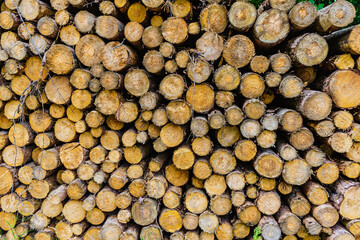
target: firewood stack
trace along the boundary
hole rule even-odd
[[[340,0],[318,11],[312,3],[292,0],[265,0],[258,9],[247,1],[131,0],[52,0],[48,2],[37,0],[6,0],[1,4],[0,23],[1,30],[0,43],[1,78],[0,95],[0,226],[4,239],[117,240],[210,240],[251,239],[255,228],[259,226],[263,240],[297,239],[360,240],[360,73],[360,26],[351,26],[356,13],[353,5],[345,0]]]

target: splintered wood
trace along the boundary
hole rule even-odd
[[[262,239],[349,240],[360,239],[360,26],[352,25],[356,13],[354,5],[345,0],[339,0],[319,10],[309,1],[281,0],[264,1],[258,8],[248,1],[202,0],[142,0],[137,2],[128,0],[6,0],[1,3],[0,22],[0,218],[1,239],[52,240],[207,240],[256,239],[255,228],[260,229]]]

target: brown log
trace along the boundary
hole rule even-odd
[[[249,201],[247,201],[241,206],[236,209],[237,215],[240,221],[244,224],[248,226],[252,226],[256,225],[260,221],[261,215],[261,214],[255,205],[253,204]]]
[[[339,177],[339,169],[336,163],[329,161],[325,161],[322,166],[317,169],[316,174],[317,179],[322,183],[327,184],[331,184],[335,182]]]
[[[331,227],[335,225],[339,218],[339,215],[335,208],[330,204],[326,203],[328,204],[324,204],[314,207],[312,210],[312,214],[317,221],[324,227]]]
[[[317,121],[322,120],[327,117],[330,113],[332,107],[332,103],[330,97],[325,93],[319,91],[305,90],[301,93],[300,101],[298,103],[297,107],[300,112],[307,118],[311,120],[315,120]]]
[[[289,53],[293,60],[296,65],[311,66],[319,64],[324,61],[328,53],[328,45],[325,39],[319,35],[315,33],[305,34],[300,36],[295,39],[291,40],[289,44]],[[299,51],[300,47],[304,51]]]
[[[146,226],[152,223],[157,217],[157,208],[156,204],[153,200],[148,198],[145,198],[140,201],[135,202],[132,207],[132,216],[135,222],[140,225],[142,226]]]
[[[239,31],[246,32],[254,23],[255,22],[257,13],[256,12],[256,8],[251,3],[245,2],[236,2],[232,4],[230,9],[228,13],[229,19],[229,21],[234,28]]]
[[[227,12],[225,7],[216,3],[214,3],[206,6],[201,12],[199,17],[200,19],[201,28],[204,30],[208,31],[212,31],[216,33],[222,33],[225,29],[228,22],[227,16]]]
[[[311,170],[310,166],[305,160],[298,158],[295,159],[285,163],[284,165],[284,169],[282,175],[283,178],[286,183],[293,185],[302,185],[309,180],[309,179],[311,175]]]
[[[98,225],[102,224],[105,220],[106,215],[102,211],[97,208],[93,208],[93,209],[87,212],[86,215],[86,221],[93,225]]]
[[[24,18],[29,21],[38,19],[42,17],[42,16],[51,15],[53,14],[53,11],[52,11],[50,6],[45,3],[41,1],[33,0],[27,0],[25,1],[20,3],[19,7],[19,11]]]
[[[251,59],[253,58],[255,54],[255,50],[253,42],[247,37],[243,35],[236,35],[232,37],[225,43],[223,54],[223,56],[225,60],[228,64],[237,68],[243,67],[250,63]]]
[[[327,33],[348,25],[352,21],[355,16],[355,9],[353,5],[349,2],[345,1],[341,1],[335,4],[331,4],[328,6],[318,11],[316,22],[316,30],[321,33]]]
[[[301,222],[300,218],[299,218],[289,210],[289,208],[282,206],[279,211],[276,215],[277,222],[278,222],[282,232],[286,235],[294,235],[300,230],[301,226]]]
[[[182,190],[181,187],[171,186],[169,186],[164,195],[162,200],[164,204],[167,208],[173,209],[178,207],[180,205],[181,201]]]
[[[60,9],[62,10],[58,10],[55,14],[55,21],[58,25],[63,26],[67,24],[71,20],[73,20],[73,16],[67,11],[64,9]]]
[[[279,156],[272,151],[270,150],[266,150],[265,152],[259,153],[254,163],[254,167],[257,172],[261,175],[265,177],[271,178],[275,178],[279,176],[281,173],[283,169],[283,163]]]
[[[140,234],[140,237],[146,239],[151,237],[155,239],[160,239],[162,238],[162,234],[161,230],[158,226],[154,225],[148,225],[150,226],[143,227]]]
[[[150,27],[145,28],[142,34],[142,41],[146,48],[151,49],[157,48],[162,43],[163,39],[163,37],[159,28],[152,26],[148,26]]]
[[[304,193],[311,203],[315,205],[320,205],[326,203],[328,199],[328,193],[326,189],[318,183],[309,181],[302,187]]]
[[[286,98],[293,98],[298,97],[301,93],[303,89],[303,84],[302,80],[298,77],[294,75],[288,75],[284,77],[280,83],[279,88],[279,92]]]
[[[197,50],[201,53],[205,60],[210,61],[218,59],[220,57],[224,47],[224,42],[223,38],[215,33],[211,32],[206,32],[197,40],[196,45]],[[195,75],[193,81],[197,80]],[[197,68],[198,64],[197,62],[195,66]],[[189,26],[189,32],[190,30],[190,24]],[[189,70],[189,65],[188,67],[188,72]],[[188,74],[192,72],[190,70],[190,72]]]
[[[254,33],[255,41],[260,45],[266,47],[270,47],[275,45],[283,41],[288,34],[290,29],[290,25],[286,13],[281,11],[277,9],[271,9],[261,13],[255,22],[254,27]],[[276,23],[278,27],[274,28],[268,27],[265,25],[270,24],[267,19],[275,19],[271,23],[272,24]]]
[[[187,65],[190,60],[190,55],[188,51],[184,50],[179,52],[178,52],[175,57],[176,64],[181,68],[186,68]]]
[[[168,186],[168,184],[166,180],[163,176],[159,175],[160,176],[156,176],[147,181],[146,186],[146,191],[148,196],[153,198],[158,199],[164,196],[166,190]]]
[[[357,178],[360,174],[359,164],[351,161],[341,161],[339,165],[339,168],[343,175],[344,175],[349,178]]]
[[[267,192],[261,191],[259,194],[259,195],[256,200],[256,205],[259,211],[267,215],[272,215],[276,213],[280,208],[281,204],[280,196],[274,191]]]
[[[289,14],[289,18],[292,25],[296,30],[301,30],[306,28],[310,26],[316,19],[317,15],[317,10],[313,3],[307,2],[301,2],[296,4],[295,5],[290,11]]]
[[[328,142],[332,149],[337,152],[342,153],[349,152],[352,144],[352,140],[351,140],[350,136],[345,133],[339,132],[335,132],[328,140]]]
[[[293,132],[297,130],[302,126],[303,120],[301,115],[297,112],[291,109],[280,109],[277,111],[277,115],[279,119],[279,124],[281,125],[282,129],[288,132]]]
[[[133,21],[135,22],[129,22],[125,25],[124,30],[124,35],[127,40],[133,45],[136,47],[140,47],[141,45],[141,38],[143,34],[144,29],[142,25],[140,23]]]
[[[303,127],[294,132],[290,135],[290,144],[291,144],[298,150],[305,150],[309,148],[314,142],[314,137],[312,133],[308,128]]]
[[[218,195],[224,193],[227,187],[226,184],[225,179],[223,176],[215,174],[213,174],[207,179],[206,180],[203,186],[206,191],[208,195],[212,196],[214,195]]]
[[[286,196],[286,200],[291,211],[293,213],[297,216],[300,217],[302,217],[306,215],[310,212],[311,208],[311,206],[309,202],[301,193],[298,189],[294,189],[292,193]]]
[[[352,91],[356,89],[357,79],[359,78],[359,74],[351,70],[337,70],[330,75],[325,81],[323,86],[325,92],[329,93],[330,97],[332,98],[335,105],[340,108],[352,108],[358,106],[358,100],[356,96]],[[345,91],[339,91],[339,88],[343,88],[349,84],[353,87]],[[339,77],[346,80],[339,82]],[[348,94],[352,95],[352,98],[347,98]]]
[[[100,237],[103,239],[111,239],[112,237],[119,238],[121,233],[123,232],[125,227],[117,221],[116,215],[110,215],[112,216],[108,216],[106,220],[102,226],[100,230]]]
[[[261,233],[264,239],[275,240],[275,239],[279,239],[281,236],[281,230],[278,224],[275,219],[271,216],[263,216],[260,220],[258,224],[261,230]]]
[[[359,52],[359,46],[357,42],[352,40],[359,34],[359,31],[360,29],[358,25],[351,30],[351,32],[340,38],[337,44],[338,44],[338,48],[340,48],[343,52],[347,52],[353,54],[358,54]],[[351,14],[350,12],[349,14]]]

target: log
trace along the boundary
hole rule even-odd
[[[280,208],[281,204],[280,197],[275,191],[263,192],[263,191],[259,193],[259,195],[256,200],[256,203],[258,210],[264,214],[268,215],[272,215],[276,213]]]
[[[305,34],[294,39],[289,43],[289,49],[290,55],[295,63],[296,64],[306,66],[312,66],[320,63],[324,61],[328,53],[328,45],[325,39],[318,34],[314,33],[315,34]],[[305,50],[301,51],[295,50],[300,48]]]
[[[260,14],[254,24],[254,35],[256,43],[264,47],[270,47],[275,45],[281,42],[285,39],[288,34],[290,30],[290,26],[287,14],[283,12],[278,9],[270,9]],[[276,27],[270,26],[276,22]],[[274,19],[272,20],[268,22],[268,19]]]
[[[159,219],[159,223],[161,227],[164,231],[172,233],[181,229],[182,227],[182,218],[178,211],[173,209],[164,209],[160,214]]]
[[[335,208],[330,204],[324,204],[317,206],[312,209],[312,214],[317,221],[324,227],[332,227],[335,225],[339,218],[339,215]]]
[[[224,47],[223,56],[225,60],[228,64],[237,68],[240,68],[245,66],[250,63],[251,59],[254,57],[255,53],[255,48],[253,42],[247,37],[243,35],[236,35],[232,37],[225,43]]]
[[[321,33],[327,33],[348,25],[348,22],[352,22],[355,15],[355,9],[353,5],[346,1],[341,1],[336,4],[331,4],[323,9],[318,11],[316,22],[316,30],[320,32]]]
[[[309,181],[303,186],[303,190],[305,194],[311,203],[315,205],[320,205],[325,204],[328,200],[328,195],[329,197],[327,190],[321,185],[315,182],[311,182]]]
[[[219,221],[217,216],[209,211],[204,211],[199,217],[199,226],[202,231],[209,233],[215,233],[215,232],[219,225]]]
[[[313,3],[307,2],[300,2],[296,4],[295,4],[289,13],[289,18],[292,25],[295,29],[296,30],[301,30],[305,29],[311,25],[313,23],[314,23],[317,17],[317,10]]]
[[[282,176],[285,182],[292,185],[302,185],[308,181],[311,175],[311,170],[309,165],[305,160],[298,158],[292,160],[285,163],[283,171]]]
[[[208,5],[201,11],[201,12],[199,17],[201,26],[202,29],[208,31],[212,31],[216,33],[222,33],[225,29],[227,25],[228,21],[227,16],[227,12],[225,7],[217,3],[213,3]]]
[[[260,219],[259,224],[258,224],[261,230],[261,233],[264,239],[268,239],[271,240],[276,239],[280,239],[281,235],[281,230],[278,224],[273,217],[269,216],[265,216]]]
[[[306,215],[310,212],[311,208],[311,206],[309,202],[301,193],[298,189],[294,189],[292,193],[286,197],[287,202],[290,209],[292,213],[299,217],[302,217]]]
[[[260,221],[261,215],[260,211],[258,210],[256,206],[249,201],[246,201],[243,205],[237,208],[236,211],[238,217],[241,222],[247,226],[251,226],[249,227],[256,225]]]
[[[136,223],[142,226],[146,226],[152,223],[157,217],[157,207],[155,201],[149,198],[145,198],[141,200],[134,203],[131,210],[133,219]]]
[[[358,73],[351,70],[338,70],[334,72],[328,77],[324,81],[324,86],[323,90],[329,94],[333,101],[336,106],[340,108],[350,109],[356,107],[358,104],[358,100],[356,94],[352,93],[352,89],[355,89],[359,77]],[[347,84],[351,84],[352,88],[348,89],[345,91],[339,91],[339,88],[343,88],[349,85]],[[348,94],[352,94],[354,97],[347,99]],[[337,79],[340,77],[345,80],[341,82]]]

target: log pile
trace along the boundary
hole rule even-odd
[[[259,226],[263,240],[297,239],[360,240],[360,46],[360,26],[350,26],[356,14],[354,6],[346,0],[340,0],[318,11],[312,3],[292,0],[266,0],[257,8],[247,1],[131,0],[49,0],[6,0],[1,4],[0,21],[0,60],[1,66],[0,95],[0,217],[1,239],[142,240],[210,240],[251,239],[255,228]]]

